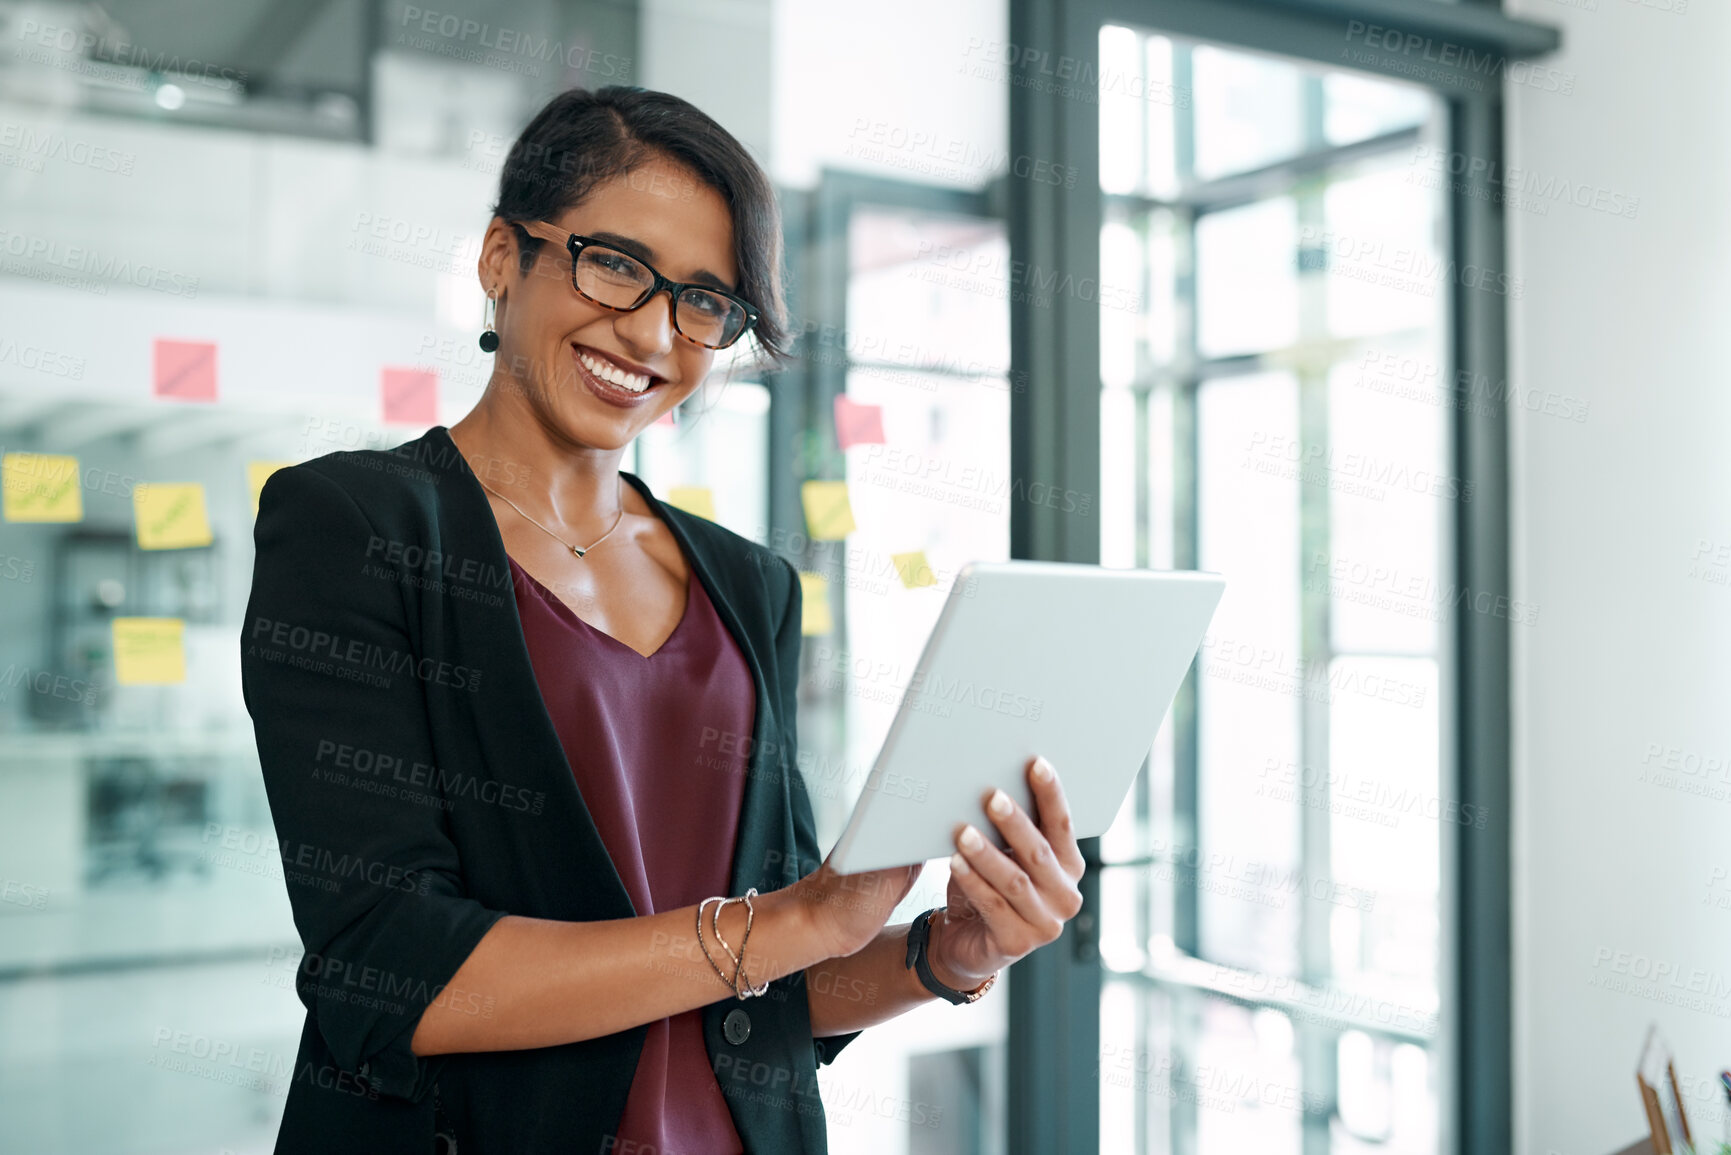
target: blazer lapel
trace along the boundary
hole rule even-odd
[[[584,896],[598,899],[590,919],[635,917],[638,913],[581,794],[555,726],[542,698],[516,604],[514,583],[508,580],[497,591],[504,604],[492,608],[467,597],[440,597],[447,646],[481,672],[485,682],[480,693],[459,696],[469,713],[468,726],[489,766],[509,765],[511,774],[532,778],[534,789],[545,789],[551,804],[540,818],[572,854]],[[479,559],[484,573],[510,576],[509,559],[487,495],[443,425],[427,432],[426,463],[444,472],[439,491],[438,542],[429,544],[460,560]]]
[[[770,852],[779,852],[784,863],[795,847],[788,777],[791,767],[772,774],[767,771],[771,752],[781,758],[781,732],[759,652],[760,641],[773,645],[773,638],[754,639],[741,622],[736,604],[737,598],[756,596],[754,571],[742,591],[733,580],[746,564],[745,558],[717,557],[706,540],[694,539],[681,519],[692,515],[661,503],[639,477],[623,469],[621,473],[670,529],[745,658],[752,675],[756,695],[752,740],[731,868],[729,895],[737,897],[753,886],[761,892],[785,885],[780,868],[771,872]]]
[[[541,767],[563,768],[544,783],[549,798],[560,803],[544,816],[556,823],[563,811],[576,838],[569,840],[584,880],[599,880],[603,910],[594,918],[635,917],[638,913],[584,801],[537,683],[512,588],[508,583],[501,594],[507,605],[491,610],[466,597],[442,597],[442,623],[452,652],[464,654],[489,682],[481,694],[462,696],[481,750],[517,749],[530,745],[529,774]],[[761,891],[785,885],[781,870],[770,870],[772,850],[788,856],[795,846],[787,769],[769,773],[770,751],[781,756],[781,732],[758,648],[773,639],[754,640],[740,619],[735,598],[755,595],[755,582],[741,590],[734,579],[743,563],[717,553],[683,524],[684,511],[663,505],[638,476],[620,471],[670,530],[748,664],[755,691],[753,736],[730,875],[730,896],[755,885]],[[442,424],[426,433],[427,452],[416,455],[446,476],[440,490],[437,548],[462,559],[477,558],[488,571],[509,574],[509,559],[486,493]]]

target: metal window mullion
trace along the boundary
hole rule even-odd
[[[1327,549],[1330,536],[1330,495],[1326,479],[1329,444],[1326,368],[1306,361],[1297,370],[1299,440],[1306,460],[1321,462],[1320,470],[1299,469],[1299,551],[1292,579],[1298,588],[1300,662],[1298,780],[1301,878],[1309,881],[1331,875],[1331,815],[1327,769],[1329,762],[1329,703],[1327,693],[1311,694],[1314,670],[1329,671],[1329,606],[1326,586],[1320,591],[1303,581],[1303,560]],[[1328,1155],[1330,1144],[1328,1121],[1338,1106],[1337,1027],[1308,1019],[1295,1022],[1303,1101],[1302,1149],[1305,1155]],[[1304,897],[1299,904],[1299,966],[1301,982],[1322,988],[1332,978],[1330,907]],[[1299,342],[1308,348],[1328,331],[1326,271],[1299,268]],[[1292,190],[1301,238],[1307,229],[1323,228],[1325,176],[1303,180]],[[1321,135],[1321,81],[1307,83],[1307,128],[1311,137]]]

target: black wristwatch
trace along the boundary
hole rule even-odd
[[[997,977],[996,972],[975,990],[965,992],[957,990],[940,982],[931,970],[926,951],[929,934],[930,920],[943,906],[922,913],[914,919],[909,929],[906,966],[915,970],[921,982],[927,990],[955,1005],[960,1005],[975,1002],[991,988]]]

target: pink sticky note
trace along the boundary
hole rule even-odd
[[[381,374],[381,393],[384,422],[392,424],[419,425],[437,425],[438,376],[435,371],[413,368],[384,367]]]
[[[157,338],[153,347],[153,396],[193,401],[214,402],[217,398],[217,345],[212,342],[183,341]]]
[[[665,426],[674,427],[676,423],[673,416],[674,409],[670,409],[661,415],[656,421],[652,422],[652,426]]]
[[[882,407],[852,401],[845,394],[837,394],[834,400],[834,421],[838,444],[844,450],[856,444],[884,444],[885,440],[882,421]]]

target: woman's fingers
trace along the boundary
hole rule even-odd
[[[1004,950],[1022,944],[1028,950],[1058,938],[1064,923],[1080,911],[1083,899],[1077,884],[1086,867],[1073,833],[1073,823],[1061,783],[1047,761],[1038,757],[1028,769],[1038,820],[1001,791],[994,791],[987,801],[986,810],[1011,851],[999,850],[977,830],[967,826],[958,831],[959,865],[955,872],[965,894],[992,927]],[[1019,932],[1001,924],[1006,916],[1012,916],[1026,929]],[[1005,935],[1029,940],[1024,944],[1004,942]]]
[[[1080,880],[1085,870],[1085,862],[1073,833],[1073,822],[1065,793],[1059,777],[1049,762],[1042,757],[1035,759],[1029,773],[1033,800],[1041,829],[1067,878],[1073,882]]]
[[[967,895],[992,927],[1001,948],[1012,953],[1024,952],[1055,938],[1061,933],[1063,920],[1044,898],[1040,888],[1022,866],[988,841],[980,831],[970,825],[963,828],[956,839],[970,878],[964,880]],[[1005,925],[1004,915],[1010,916],[1019,926]]]

